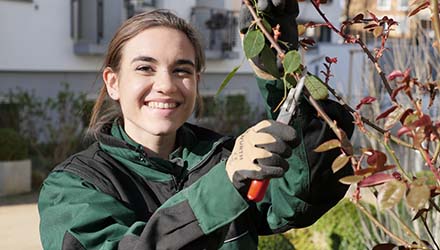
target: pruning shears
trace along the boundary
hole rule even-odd
[[[287,96],[280,109],[280,111],[276,121],[285,124],[289,124],[289,123],[296,113],[297,108],[300,96],[304,87],[305,83],[305,79],[307,75],[307,67],[304,67],[301,74],[301,78],[295,88],[290,89]],[[262,200],[269,184],[269,179],[262,180],[252,180],[247,196],[250,201],[258,202]]]

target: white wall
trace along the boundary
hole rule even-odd
[[[99,56],[78,56],[73,53],[73,41],[70,36],[70,1],[64,0],[34,0],[33,3],[26,2],[0,1],[0,47],[0,71],[95,71],[99,70],[103,58]]]
[[[74,54],[73,49],[74,42],[70,36],[70,1],[66,0],[34,0],[33,3],[26,2],[0,1],[0,53],[0,71],[39,71],[62,72],[92,72],[99,71],[103,60],[103,56],[86,56]],[[176,1],[168,0],[158,1],[158,7],[172,9],[180,16],[189,20],[191,13],[191,7],[195,5],[196,0],[182,0]],[[208,61],[206,73],[223,73],[228,72],[241,63],[242,53],[239,59],[230,60]],[[239,72],[243,73],[247,73],[251,72],[250,67],[245,63]],[[236,51],[242,51],[238,47]]]

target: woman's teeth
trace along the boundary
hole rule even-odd
[[[148,107],[152,108],[161,109],[169,109],[174,108],[178,105],[175,103],[171,103],[155,102],[149,102],[148,105]]]

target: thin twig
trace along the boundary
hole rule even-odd
[[[418,244],[424,247],[428,248],[428,247],[420,238],[403,220],[395,213],[396,212],[391,210],[389,211],[394,220],[396,221],[402,226],[406,233],[411,235],[412,237],[418,241]]]
[[[430,230],[426,221],[426,216],[425,218],[422,214],[421,219],[425,228],[429,235],[431,239],[435,245],[437,249],[438,250],[440,250],[440,248],[433,236],[431,230]]]
[[[343,107],[351,113],[353,114],[357,111],[354,109],[346,103],[344,99],[338,94],[337,94],[336,90],[329,85],[325,85],[330,92],[339,102]],[[384,135],[387,131],[384,129],[380,127],[363,116],[360,116],[360,117],[362,121],[363,122],[371,127],[380,133]],[[390,135],[390,139],[398,144],[411,149],[415,149],[417,148],[413,145],[400,139],[396,136]]]
[[[431,0],[431,5],[432,21],[433,27],[437,41],[437,45],[436,47],[438,52],[440,52],[440,29],[439,10],[439,6],[438,8],[439,3],[438,0]]]
[[[277,54],[280,59],[284,59],[285,53],[274,39],[271,34],[267,31],[265,27],[261,21],[261,18],[259,18],[252,5],[249,0],[244,0],[244,2],[249,10],[255,22],[259,28],[263,33],[277,52]]]
[[[357,37],[353,40],[353,41],[359,45],[374,65],[376,70],[381,78],[385,88],[390,96],[391,96],[393,91],[383,71],[375,57],[372,54],[363,41]],[[350,40],[351,36],[345,34],[338,29],[330,22],[326,16],[319,7],[313,0],[311,0],[311,2],[314,7],[326,23],[328,27],[340,36],[346,41]]]
[[[440,175],[438,169],[436,169],[432,162],[428,152],[427,153],[425,149],[419,148],[419,152],[423,155],[422,156],[428,165],[432,173],[433,173],[437,180],[437,184],[438,182],[440,185]]]
[[[353,200],[353,202],[358,209],[366,215],[376,226],[382,230],[399,244],[406,246],[410,246],[411,244],[408,242],[399,237],[389,230],[378,221],[363,205],[358,202],[354,202]]]

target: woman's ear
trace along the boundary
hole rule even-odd
[[[114,100],[116,101],[119,100],[119,86],[117,73],[113,71],[114,70],[109,67],[106,67],[103,71],[103,79],[105,83],[108,95]]]

